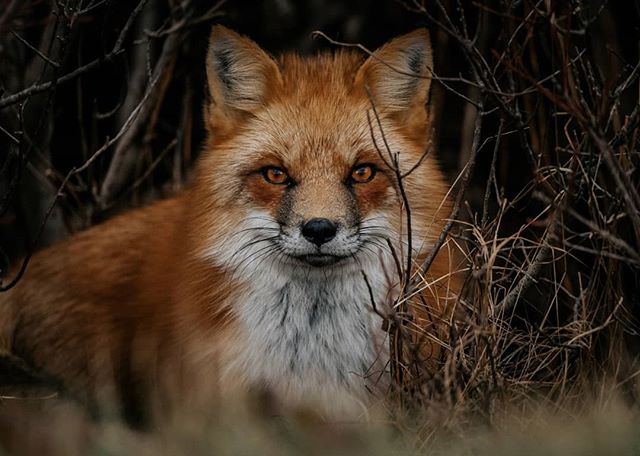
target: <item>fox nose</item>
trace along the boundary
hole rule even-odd
[[[301,232],[305,239],[317,245],[318,247],[334,238],[337,231],[337,225],[331,221],[325,218],[313,218],[305,223],[302,227]]]

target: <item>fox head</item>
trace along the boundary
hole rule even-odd
[[[314,271],[328,272],[381,257],[389,248],[407,249],[407,214],[410,209],[411,245],[417,259],[440,233],[441,221],[447,214],[447,186],[430,153],[430,119],[427,104],[431,82],[432,54],[428,32],[421,29],[394,39],[370,55],[345,50],[306,58],[290,54],[274,60],[251,40],[218,25],[212,31],[206,65],[209,97],[204,106],[208,137],[196,180],[197,198],[192,202],[196,208],[199,252],[223,266],[245,271],[259,271],[261,266],[277,265],[308,274]],[[408,198],[409,208],[405,207],[402,192]]]

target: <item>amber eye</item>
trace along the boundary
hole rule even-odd
[[[272,167],[267,167],[263,168],[262,173],[263,176],[266,181],[272,184],[281,185],[289,183],[289,177],[285,171],[282,168],[270,166]]]
[[[354,167],[351,173],[351,178],[352,182],[357,183],[366,183],[370,181],[375,177],[376,171],[375,166],[368,164],[362,164]]]

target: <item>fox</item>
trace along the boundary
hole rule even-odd
[[[418,269],[436,243],[452,207],[447,179],[431,150],[432,136],[429,97],[432,80],[433,56],[428,30],[420,29],[394,38],[370,54],[351,48],[309,56],[287,53],[274,58],[250,39],[218,24],[211,31],[206,61],[205,140],[190,183],[173,196],[138,209],[130,210],[34,254],[23,277],[12,289],[0,295],[0,353],[20,359],[33,370],[55,380],[65,394],[98,412],[109,400],[118,404],[125,419],[136,424],[176,410],[202,407],[255,392],[267,393],[284,411],[308,407],[327,417],[355,417],[381,398],[391,385],[389,335],[384,323],[397,308],[403,282],[398,270],[409,255],[413,259],[409,275],[421,274],[418,290],[409,299],[413,325],[426,335],[419,346],[425,362],[434,361],[446,346],[446,329],[462,287],[456,272],[459,259],[449,243],[439,250],[428,272]]]

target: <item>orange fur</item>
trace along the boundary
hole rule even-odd
[[[1,348],[27,360],[32,365],[61,380],[68,391],[96,407],[113,398],[124,399],[134,420],[146,402],[161,408],[167,395],[182,405],[205,403],[203,398],[253,387],[245,367],[229,367],[253,335],[242,326],[237,308],[252,286],[251,281],[223,262],[211,246],[231,241],[251,210],[258,209],[293,226],[319,216],[347,225],[375,214],[385,214],[394,232],[402,233],[404,223],[395,175],[386,165],[385,147],[375,119],[371,127],[366,119],[373,100],[378,110],[386,138],[399,154],[403,173],[419,161],[429,142],[429,115],[425,107],[430,83],[431,51],[426,31],[417,31],[392,41],[371,57],[344,51],[307,58],[287,54],[276,62],[249,40],[223,28],[214,27],[206,70],[211,98],[204,111],[209,134],[191,187],[170,199],[126,213],[34,255],[25,276],[13,290],[0,296]],[[446,182],[431,155],[403,181],[411,205],[417,262],[424,257],[439,234],[450,209]],[[459,290],[458,278],[450,273],[456,256],[442,249],[427,277],[443,279],[423,294],[430,307],[419,312],[418,324],[435,334],[449,315],[450,304]],[[258,172],[264,166],[281,166],[297,184],[290,190],[267,183]],[[380,171],[370,183],[346,185],[351,167],[357,163],[372,163]],[[395,284],[392,279],[379,306],[388,309]],[[348,280],[361,281],[360,275],[351,271]],[[432,357],[438,347],[430,345],[426,351]],[[417,77],[399,73],[387,64]]]

